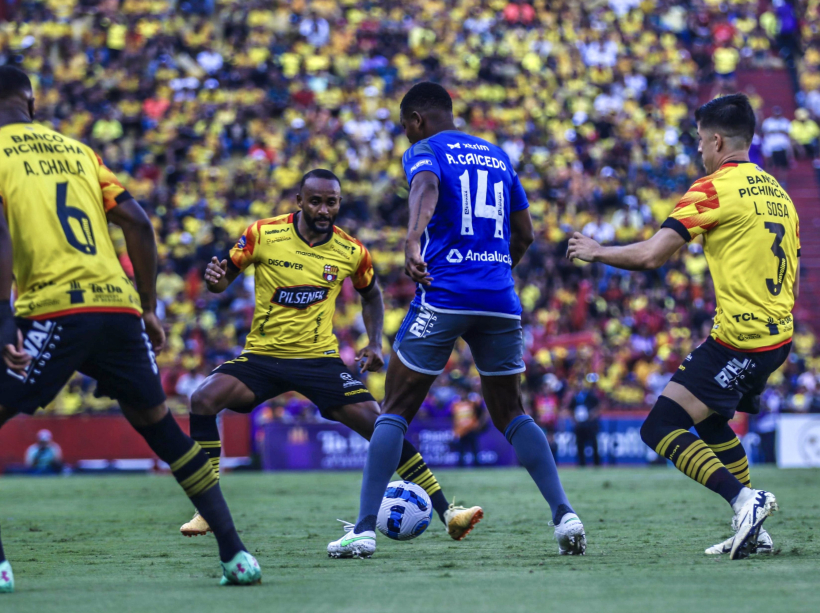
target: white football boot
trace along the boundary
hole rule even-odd
[[[749,554],[764,554],[773,552],[773,540],[767,531],[761,527],[756,541],[749,544]],[[731,553],[731,549],[734,539],[734,535],[724,541],[706,549],[704,554],[711,555],[719,555]],[[738,526],[736,522],[737,516],[732,520],[732,530],[737,532]]]
[[[575,513],[566,513],[555,527],[554,536],[558,543],[559,547],[559,555],[584,555],[586,548],[586,539],[583,525],[578,517]]]
[[[736,514],[733,522],[738,528],[733,540],[730,552],[731,560],[747,558],[750,552],[750,542],[756,543],[762,525],[766,518],[773,514],[778,508],[775,496],[770,492],[759,490],[744,489],[736,502]]]
[[[327,548],[328,556],[334,558],[370,558],[376,549],[376,536],[374,531],[365,531],[361,533],[355,533],[355,524],[340,520],[336,520],[342,522],[346,534],[339,539],[328,544]]]

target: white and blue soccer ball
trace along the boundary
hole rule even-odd
[[[403,541],[413,539],[422,534],[429,525],[433,515],[433,507],[429,496],[423,488],[411,482],[405,481],[395,481],[389,483],[379,510],[376,525],[380,532],[391,539]]]

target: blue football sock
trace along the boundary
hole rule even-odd
[[[531,416],[521,415],[511,421],[505,432],[506,439],[513,445],[520,462],[527,470],[551,508],[554,523],[558,523],[566,512],[573,512],[570,504],[562,487],[555,462],[544,433],[535,423]]]
[[[408,427],[407,421],[401,416],[390,414],[383,414],[376,421],[373,434],[371,439],[364,471],[360,499],[360,510],[355,532],[359,533],[369,530],[375,530],[376,517],[387,486],[398,465],[401,454],[405,434]]]

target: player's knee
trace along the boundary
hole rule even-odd
[[[222,407],[218,406],[213,397],[209,392],[201,387],[191,395],[191,413],[199,415],[214,415],[218,414]]]
[[[661,396],[657,401],[644,422],[640,430],[641,439],[650,448],[655,449],[664,437],[674,430],[679,429],[687,430],[693,426],[693,421],[687,412],[675,401],[665,396]]]

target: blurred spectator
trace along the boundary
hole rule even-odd
[[[772,111],[772,116],[764,120],[761,127],[763,134],[762,151],[768,162],[776,168],[787,169],[790,165],[793,155],[790,138],[791,122],[783,116],[780,106],[773,106]]]
[[[580,228],[612,242],[632,242],[652,235],[701,171],[693,116],[702,85],[718,73],[716,47],[741,54],[735,66],[781,67],[782,26],[790,16],[770,3],[670,2],[666,0],[458,0],[451,3],[347,0],[338,3],[273,0],[158,2],[15,2],[14,21],[0,23],[0,63],[18,63],[32,75],[37,96],[37,120],[91,143],[147,211],[156,230],[160,253],[159,309],[168,333],[167,349],[157,356],[172,411],[187,412],[188,394],[205,373],[241,352],[254,309],[253,274],[241,276],[224,295],[210,295],[201,283],[202,268],[212,255],[222,259],[250,222],[295,210],[295,188],[306,169],[326,166],[343,178],[344,202],[338,224],[364,242],[371,251],[385,298],[385,348],[396,333],[415,289],[403,274],[402,244],[407,214],[407,187],[399,158],[408,145],[398,120],[398,102],[412,84],[425,78],[441,82],[453,95],[457,126],[505,147],[528,194],[537,238],[514,274],[522,302],[528,402],[552,441],[556,413],[572,382],[596,373],[599,409],[646,409],[674,365],[708,334],[716,304],[702,252],[683,250],[658,271],[627,275],[600,265],[580,265],[564,260],[567,233]],[[820,18],[817,0],[805,2],[805,53],[796,63],[810,119],[817,121],[820,108]],[[454,381],[479,379],[466,347],[459,344],[423,409],[432,415],[451,416]],[[777,383],[784,411],[795,405],[800,373],[811,370],[818,353],[812,333],[805,329]],[[344,285],[334,321],[342,356],[352,356],[364,338],[357,292]],[[116,404],[93,398],[94,386],[79,374],[47,411],[60,414],[114,410]],[[288,420],[316,420],[316,410],[305,399],[290,395],[273,403],[272,414]],[[384,373],[371,373],[367,383],[378,397],[383,393]],[[122,241],[113,233],[125,272],[132,274]],[[791,126],[760,138],[789,137]],[[756,109],[762,108],[764,98],[750,91]]]
[[[480,466],[478,438],[488,423],[488,419],[481,396],[477,393],[467,391],[462,393],[452,405],[451,409],[453,422],[453,430],[459,455],[458,466],[468,466],[467,458],[469,457],[471,466]]]
[[[599,402],[592,387],[588,384],[582,383],[580,387],[569,399],[568,408],[572,417],[576,442],[579,466],[584,467],[587,462],[586,455],[587,449],[591,448],[594,466],[601,466],[601,459],[599,454],[597,437],[599,430],[599,412],[598,408]]]
[[[797,151],[800,157],[812,159],[817,156],[818,151],[817,147],[820,134],[820,128],[816,122],[810,118],[808,110],[804,108],[798,108],[795,112],[795,119],[791,122],[790,135]]]
[[[25,455],[25,465],[32,473],[39,474],[58,474],[62,469],[62,451],[59,445],[52,440],[52,433],[48,430],[44,429],[37,432],[37,442],[29,446]]]
[[[740,54],[737,49],[732,46],[728,39],[716,48],[713,54],[714,67],[716,75],[722,86],[733,89],[736,84],[736,73],[737,67],[740,61]],[[731,34],[729,34],[729,39],[731,39]]]

